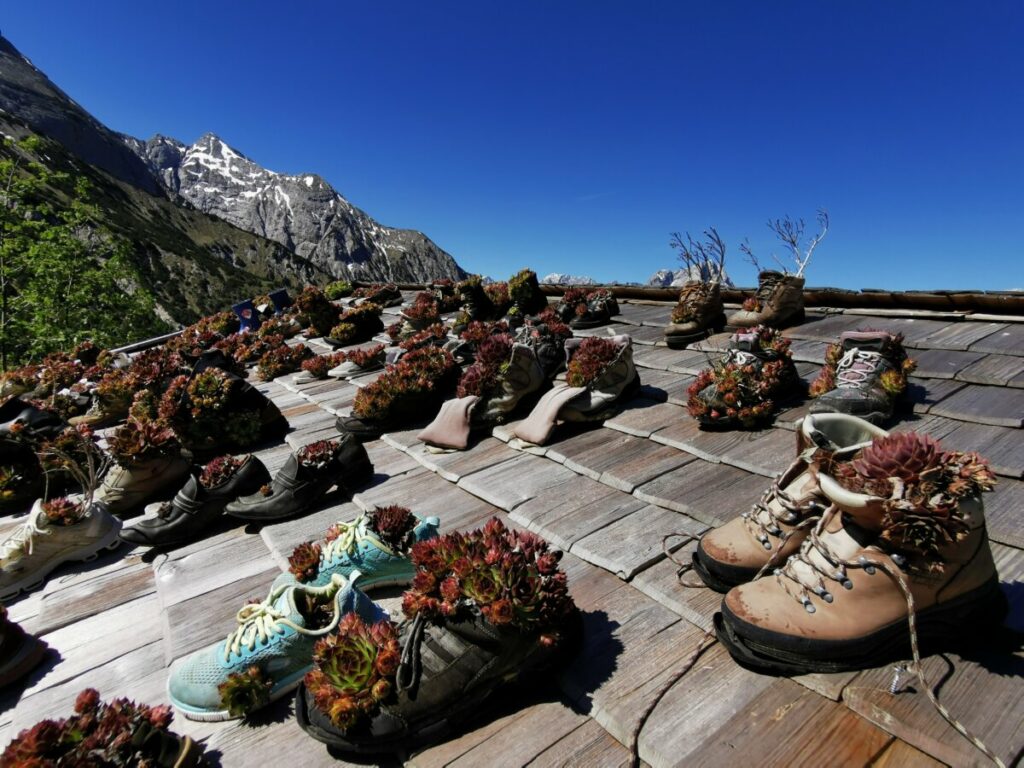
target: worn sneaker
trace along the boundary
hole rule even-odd
[[[237,615],[238,626],[219,643],[191,654],[172,669],[168,682],[168,692],[171,703],[188,719],[203,721],[220,721],[241,717],[250,712],[231,712],[224,702],[220,686],[228,682],[232,675],[241,675],[256,667],[270,688],[255,706],[263,706],[286,695],[296,687],[312,665],[312,651],[316,640],[331,633],[345,614],[355,612],[367,622],[377,622],[387,615],[355,586],[360,574],[356,570],[347,581],[343,576],[335,574],[326,585],[318,587],[300,584],[274,586],[263,602],[244,605]]]
[[[387,544],[385,535],[375,529],[375,518],[372,514],[362,514],[350,522],[338,522],[328,532],[328,538],[321,548],[316,575],[305,582],[312,586],[322,586],[330,582],[336,573],[348,579],[356,571],[361,572],[360,587],[365,590],[387,586],[405,586],[412,582],[415,570],[408,553],[413,544],[435,538],[438,534],[439,517],[420,518],[410,515],[413,528],[404,546]],[[293,572],[285,572],[275,580],[274,585],[279,586],[297,583]]]
[[[826,353],[826,361],[820,374],[811,387],[811,395],[817,398],[810,408],[811,413],[837,412],[857,416],[878,425],[892,417],[897,399],[905,390],[907,385],[906,375],[916,366],[908,357],[902,343],[902,334],[894,335],[884,331],[855,331],[841,334],[839,345],[832,345]]]
[[[734,586],[750,581],[767,568],[780,566],[797,550],[809,534],[811,528],[830,503],[817,482],[822,462],[848,461],[875,438],[888,433],[858,418],[841,414],[821,414],[805,417],[797,425],[797,455],[793,462],[765,491],[761,498],[747,511],[725,524],[706,533],[701,539],[692,557],[693,569],[706,585],[716,591],[725,592]]]
[[[110,514],[105,505],[97,502],[92,503],[81,518],[73,523],[63,525],[51,522],[44,509],[41,501],[37,501],[23,524],[14,530],[0,545],[0,600],[6,600],[42,584],[49,573],[65,562],[93,560],[103,549],[115,549],[119,544],[118,535],[122,523]]]

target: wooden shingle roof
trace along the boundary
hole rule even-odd
[[[0,693],[0,745],[38,719],[68,712],[79,689],[89,686],[153,703],[166,701],[167,668],[172,661],[227,634],[243,599],[262,595],[297,543],[319,536],[330,524],[385,503],[402,503],[421,515],[438,515],[444,530],[474,528],[495,514],[510,525],[533,530],[563,549],[572,595],[585,614],[586,636],[581,652],[548,691],[522,692],[498,705],[496,714],[457,738],[408,757],[411,766],[628,765],[628,744],[643,712],[708,635],[722,596],[682,585],[662,543],[668,533],[672,558],[687,561],[701,532],[746,510],[794,456],[794,424],[807,410],[806,404],[787,409],[769,429],[751,432],[702,432],[685,411],[686,387],[728,341],[724,334],[677,352],[660,343],[671,304],[623,297],[614,323],[586,334],[628,333],[633,338],[643,389],[622,413],[590,429],[559,427],[548,446],[520,450],[509,444],[511,424],[499,427],[464,453],[431,453],[417,440],[415,427],[366,444],[375,468],[374,483],[349,497],[338,496],[308,516],[255,529],[230,525],[201,542],[150,558],[124,548],[83,569],[61,571],[43,588],[11,606],[12,617],[56,648],[62,657],[31,677],[25,689]],[[712,643],[657,704],[640,735],[639,754],[650,765],[734,765],[749,759],[760,765],[987,765],[987,759],[943,721],[915,682],[891,695],[892,668],[784,679],[760,675],[737,666],[718,643]],[[1010,626],[1024,629],[1024,315],[976,317],[967,311],[887,308],[874,299],[868,307],[816,307],[802,324],[786,330],[802,376],[809,381],[821,366],[826,345],[843,331],[868,327],[902,332],[919,368],[911,378],[910,402],[894,429],[930,432],[952,448],[980,451],[1000,474],[998,488],[986,497],[989,532],[1001,580],[1011,603]],[[1011,766],[1024,755],[1024,653],[995,649],[927,658],[925,666],[943,704]],[[175,722],[178,730],[206,739],[226,767],[282,755],[295,765],[340,765],[319,744],[301,733],[282,701],[257,724]],[[294,447],[335,434],[334,416],[347,411],[363,380],[294,385],[288,377],[257,385],[279,405],[293,427],[284,443],[257,452],[273,473]],[[398,590],[384,602],[396,612]]]

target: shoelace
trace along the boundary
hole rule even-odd
[[[50,528],[37,526],[37,522],[43,515],[42,511],[36,515],[32,516],[24,523],[10,534],[0,545],[0,559],[6,559],[16,552],[23,552],[27,555],[31,555],[34,548],[34,538],[38,535],[48,536],[53,532]]]
[[[882,359],[882,355],[876,352],[866,351],[853,347],[844,354],[837,364],[837,388],[856,388],[871,377],[877,370]]]
[[[285,623],[298,629],[288,618],[286,614],[275,609],[269,599],[261,603],[245,605],[237,612],[236,619],[239,626],[225,638],[224,661],[229,661],[232,655],[240,655],[243,644],[250,652],[255,648],[257,640],[262,644],[267,642],[271,634],[280,635],[285,633],[280,624]]]
[[[423,613],[417,613],[412,622],[407,640],[403,648],[398,669],[396,673],[396,688],[399,692],[410,690],[417,685],[422,671],[421,656],[421,648],[427,623]]]
[[[763,305],[771,298],[776,288],[782,282],[782,278],[773,275],[765,278],[755,293],[755,298]]]
[[[847,575],[847,569],[859,568],[870,574],[881,571],[896,583],[906,601],[913,664],[912,670],[930,701],[945,721],[1000,768],[1006,768],[1005,764],[987,745],[960,723],[938,699],[923,670],[918,639],[915,601],[906,578],[900,568],[894,568],[888,563],[862,555],[856,560],[846,560],[831,550],[819,535],[832,517],[840,512],[834,505],[827,509],[799,552],[791,556],[784,566],[775,570],[774,575],[785,591],[800,602],[809,613],[817,612],[808,596],[808,589],[827,603],[832,603],[831,593],[826,588],[826,579],[839,583],[844,589],[852,589],[853,585]],[[807,583],[797,568],[797,563],[809,566],[817,583]],[[834,570],[830,572],[827,568],[815,562],[812,556],[812,549]],[[784,580],[791,580],[800,586],[796,595]],[[896,555],[889,556],[898,566],[902,560]]]
[[[773,549],[769,537],[777,537],[783,544],[798,531],[815,524],[827,507],[814,497],[801,504],[797,502],[787,491],[780,486],[780,479],[795,471],[798,465],[803,463],[803,459],[797,459],[787,470],[776,476],[771,485],[753,505],[750,510],[741,514],[748,531],[768,550]],[[773,554],[762,573],[771,565],[781,549],[781,545]],[[783,509],[779,512],[773,511],[770,505],[773,500],[778,502]],[[786,531],[781,528],[780,523],[791,526],[791,530]]]
[[[740,366],[744,366],[748,364],[753,363],[759,360],[757,356],[748,352],[730,347],[727,351],[722,365],[734,362]]]
[[[391,550],[367,530],[368,520],[365,515],[360,515],[350,523],[340,522],[336,524],[339,534],[335,539],[327,543],[322,552],[322,561],[326,563],[331,561],[336,555],[341,554],[351,555],[356,551],[360,542],[367,540],[390,554]]]

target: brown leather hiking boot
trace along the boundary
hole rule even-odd
[[[680,349],[692,342],[705,338],[712,333],[719,332],[724,328],[726,322],[720,288],[720,284],[716,282],[690,281],[682,289],[676,306],[673,311],[670,324],[665,328],[665,340],[670,349]]]
[[[793,462],[766,490],[762,496],[750,509],[729,522],[706,533],[700,541],[692,559],[693,569],[708,587],[723,593],[735,586],[752,580],[767,568],[781,566],[800,546],[807,537],[811,527],[830,504],[818,484],[818,468],[822,462],[848,461],[858,451],[871,443],[873,438],[887,435],[885,431],[857,418],[841,414],[810,415],[799,422],[797,430],[797,455]]]
[[[775,328],[783,328],[789,325],[802,322],[804,318],[803,288],[805,283],[804,278],[771,270],[765,270],[759,274],[759,286],[754,296],[745,301],[741,310],[732,314],[728,319],[727,330],[737,330],[762,324]]]
[[[980,492],[991,488],[995,478],[976,454],[941,451],[931,439],[910,433],[878,439],[856,459],[819,475],[820,487],[832,504],[800,549],[776,572],[729,591],[715,620],[718,636],[736,659],[747,666],[783,673],[828,672],[856,670],[958,646],[985,635],[985,628],[998,626],[1007,610],[988,543]],[[887,486],[893,490],[884,497],[877,494]],[[916,621],[907,625],[912,612]]]

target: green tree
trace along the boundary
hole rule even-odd
[[[102,346],[112,346],[161,333],[167,326],[155,315],[153,297],[143,288],[130,260],[130,245],[101,226],[96,208],[89,201],[90,189],[87,180],[47,169],[38,159],[42,143],[36,136],[17,142],[5,141],[0,159],[0,366],[2,370],[57,350],[69,350],[87,338]]]

